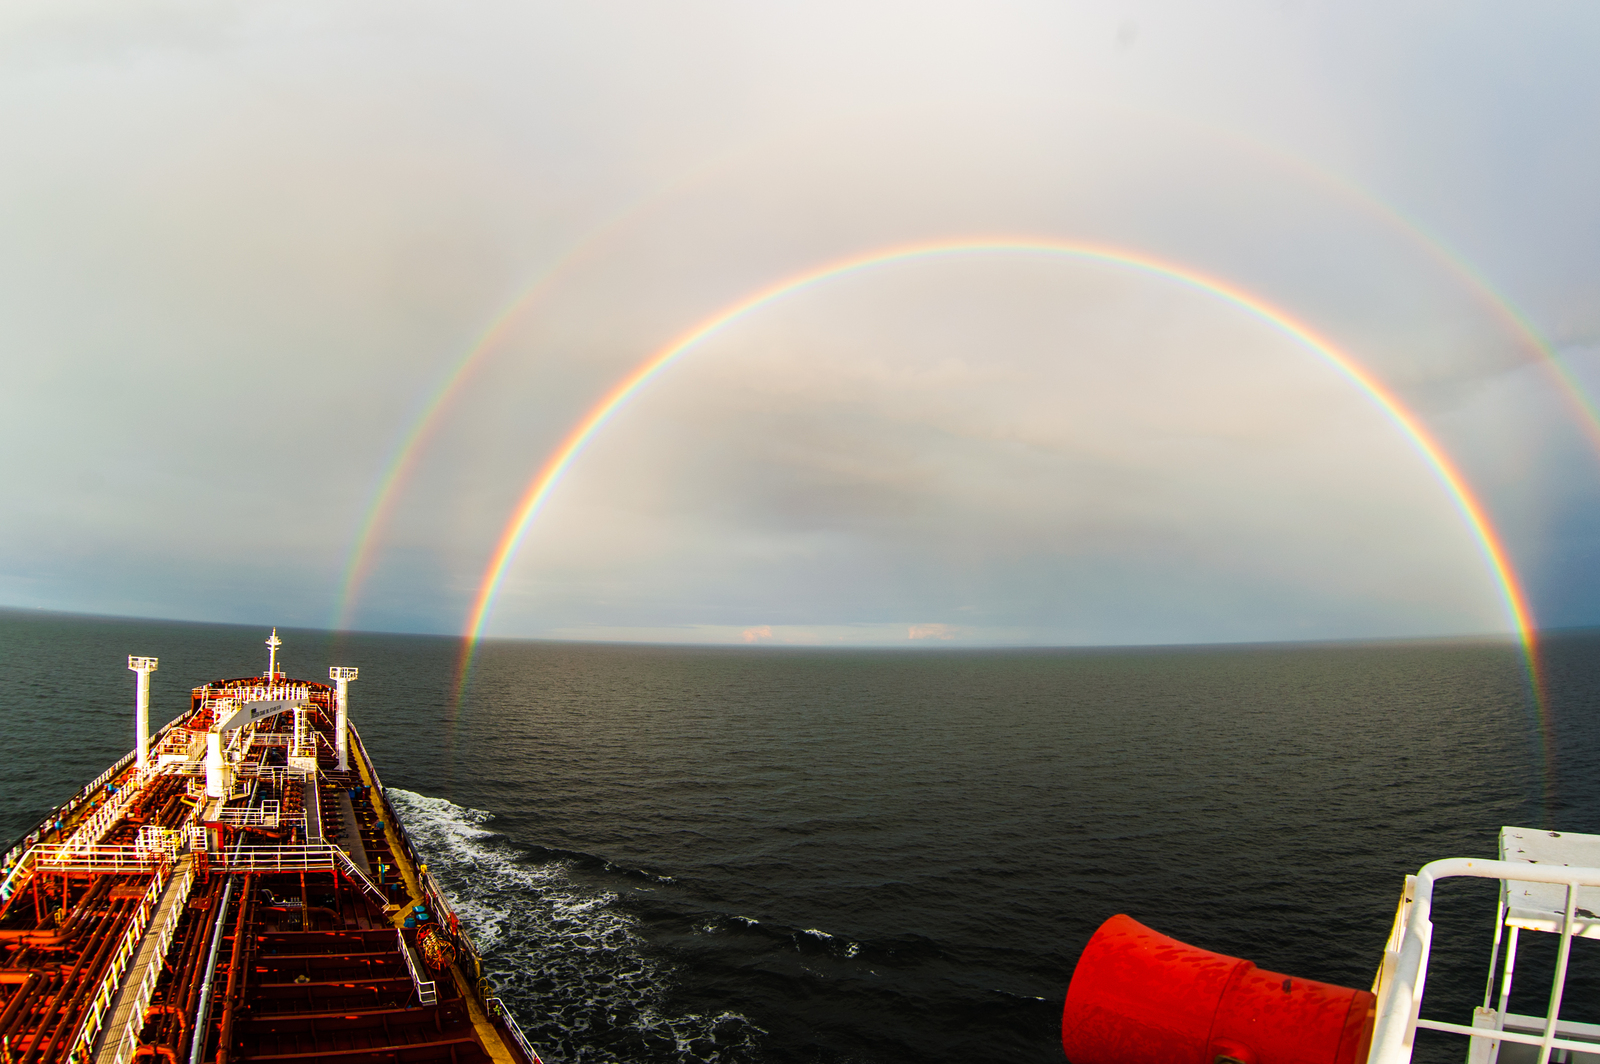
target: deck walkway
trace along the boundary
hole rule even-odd
[[[320,843],[324,841],[320,805],[320,795],[317,780],[314,775],[306,779],[304,791],[304,808],[307,826],[307,842]]]
[[[143,986],[152,965],[159,966],[165,963],[165,945],[158,930],[165,925],[172,908],[187,904],[188,894],[179,884],[192,884],[192,878],[184,875],[193,858],[186,854],[177,862],[163,890],[155,912],[148,924],[133,962],[123,975],[107,1021],[101,1027],[92,1052],[94,1064],[113,1064],[117,1059],[119,1049],[139,996],[139,988]]]
[[[358,822],[351,797],[348,789],[340,789],[339,800],[344,829],[343,839],[344,845],[352,860],[368,878],[372,878],[372,872],[361,836]]]

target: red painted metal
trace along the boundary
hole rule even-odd
[[[1376,1000],[1371,993],[1260,970],[1251,962],[1193,947],[1154,931],[1122,914],[1108,919],[1091,939],[1079,960],[1067,994],[1062,1023],[1063,1048],[1072,1064],[1364,1064],[1370,1044]]]

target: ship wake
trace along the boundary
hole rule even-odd
[[[483,956],[486,977],[547,1062],[653,1061],[715,1064],[758,1060],[761,1030],[737,1013],[674,1013],[667,1001],[673,967],[640,935],[637,918],[620,906],[616,893],[576,881],[572,859],[541,859],[491,828],[492,814],[398,788],[387,790],[416,848],[442,885]]]

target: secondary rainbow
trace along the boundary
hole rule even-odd
[[[379,537],[391,514],[401,489],[409,479],[427,442],[432,438],[452,400],[486,358],[504,340],[520,317],[538,304],[562,275],[597,256],[614,240],[645,217],[667,205],[672,196],[702,180],[714,167],[707,163],[633,201],[572,244],[562,254],[523,285],[460,356],[446,370],[401,435],[380,476],[364,511],[345,569],[331,627],[340,632],[349,628],[357,601],[374,562]]]
[[[495,317],[488,327],[447,371],[399,439],[370,498],[347,562],[333,620],[335,630],[348,629],[361,591],[373,566],[380,536],[425,444],[431,439],[453,397],[510,330],[511,325],[532,306],[557,277],[594,254],[640,218],[663,206],[672,196],[704,177],[713,167],[705,166],[640,198],[594,230],[533,279]],[[1274,162],[1333,193],[1409,239],[1472,293],[1533,353],[1555,382],[1596,454],[1600,456],[1600,415],[1581,384],[1529,319],[1473,266],[1423,226],[1344,177],[1233,130],[1209,124],[1185,121]]]
[[[1451,459],[1393,392],[1333,343],[1288,314],[1236,286],[1191,269],[1135,252],[1104,246],[1027,238],[972,238],[891,247],[832,262],[773,283],[710,316],[653,353],[611,389],[584,416],[534,475],[504,528],[487,565],[467,619],[458,674],[457,706],[466,692],[473,655],[509,567],[529,529],[558,482],[591,439],[633,395],[676,360],[713,335],[772,302],[823,282],[904,261],[933,257],[1000,253],[1063,256],[1132,268],[1182,283],[1239,307],[1285,332],[1333,365],[1383,409],[1427,460],[1473,533],[1502,593],[1508,620],[1520,644],[1541,729],[1548,730],[1536,653],[1536,633],[1527,599],[1504,546],[1486,512]],[[1547,758],[1552,745],[1544,735]]]
[[[1355,206],[1372,218],[1403,235],[1458,282],[1495,316],[1520,345],[1532,352],[1540,366],[1549,374],[1595,453],[1600,456],[1600,410],[1567,363],[1522,309],[1510,298],[1498,290],[1474,264],[1419,221],[1336,172],[1234,130],[1201,122],[1199,126],[1274,162],[1329,191],[1335,197]]]

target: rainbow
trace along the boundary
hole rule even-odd
[[[449,402],[472,373],[484,353],[500,343],[524,308],[532,304],[546,282],[556,273],[553,267],[528,286],[448,369],[417,416],[413,418],[390,455],[359,524],[359,530],[345,566],[331,627],[338,632],[348,631],[360,590],[370,574],[376,553],[373,548],[399,497],[399,486],[409,479],[427,442],[432,437]]]
[[[781,298],[831,280],[906,261],[943,256],[1004,253],[1063,256],[1127,267],[1184,284],[1238,307],[1278,328],[1330,363],[1371,398],[1396,423],[1431,466],[1473,534],[1502,593],[1508,621],[1520,645],[1541,727],[1548,733],[1532,613],[1505,546],[1457,466],[1395,394],[1338,347],[1295,318],[1238,287],[1196,271],[1143,254],[1110,247],[1031,238],[972,238],[890,247],[835,261],[775,282],[726,307],[682,333],[635,367],[588,411],[533,476],[501,534],[485,570],[467,618],[458,670],[456,706],[461,706],[467,688],[473,656],[510,565],[535,518],[585,446],[635,394],[680,357],[729,326]],[[1553,748],[1545,734],[1546,758]]]
[[[564,271],[591,257],[638,218],[663,205],[675,193],[707,176],[709,164],[633,202],[594,230],[524,286],[445,373],[403,433],[385,465],[363,515],[348,558],[334,612],[332,627],[339,631],[348,630],[361,590],[371,573],[382,531],[387,525],[403,485],[409,481],[423,448],[432,438],[450,402],[517,321]],[[1274,162],[1351,203],[1407,237],[1486,306],[1521,346],[1531,350],[1558,387],[1596,453],[1600,455],[1600,414],[1566,364],[1523,313],[1460,255],[1417,222],[1347,179],[1232,129],[1185,121]]]
[[[1340,175],[1234,130],[1205,124],[1211,132],[1278,163],[1399,232],[1409,237],[1411,243],[1424,250],[1430,259],[1485,305],[1520,346],[1531,352],[1552,377],[1592,448],[1600,455],[1600,411],[1589,397],[1587,389],[1529,318],[1512,300],[1500,292],[1472,263],[1422,223]]]
[[[370,575],[381,530],[387,525],[402,485],[408,482],[427,443],[432,439],[450,403],[492,351],[502,343],[520,317],[537,304],[559,277],[569,270],[599,255],[614,239],[651,212],[660,209],[675,194],[703,179],[712,168],[710,164],[697,168],[629,203],[574,243],[522,286],[440,377],[390,453],[363,514],[345,567],[331,625],[336,632],[348,630],[361,589]]]

